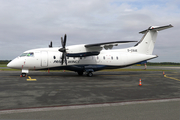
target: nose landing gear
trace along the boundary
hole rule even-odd
[[[21,73],[20,77],[27,77],[27,75],[25,74],[29,73],[29,70],[22,69],[22,73]]]
[[[27,77],[26,73],[23,73],[19,76],[22,77]]]

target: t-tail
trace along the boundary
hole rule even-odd
[[[147,29],[143,31],[139,32],[140,33],[144,34],[144,35],[140,41],[133,47],[138,50],[136,51],[139,53],[150,55],[152,55],[154,48],[154,47],[156,40],[158,32],[159,31],[173,27],[171,24],[170,25],[162,26],[161,27],[157,26],[152,26]]]

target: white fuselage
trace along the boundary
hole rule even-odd
[[[8,64],[8,67],[25,70],[47,69],[66,69],[71,70],[71,67],[74,66],[81,66],[85,67],[90,66],[94,66],[95,68],[100,67],[100,69],[111,68],[125,67],[131,65],[147,60],[157,57],[156,55],[151,55],[141,54],[139,53],[135,50],[126,49],[106,50],[102,50],[99,55],[95,56],[83,57],[67,57],[67,65],[63,64],[62,66],[61,63],[61,57],[62,53],[57,50],[60,48],[41,48],[39,49],[35,49],[26,51],[23,53],[33,53],[33,55],[31,56],[20,56],[16,58]],[[72,69],[75,71],[77,70]],[[71,47],[72,46],[68,47],[71,48]],[[78,72],[79,69],[77,69]],[[97,70],[95,69],[94,69],[95,71]]]

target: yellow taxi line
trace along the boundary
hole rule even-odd
[[[166,75],[164,75],[164,77],[175,80],[180,81],[180,79],[175,78],[171,77],[169,77]]]
[[[29,77],[28,75],[29,79],[26,80],[29,81],[36,81],[36,79],[31,79],[30,75]]]

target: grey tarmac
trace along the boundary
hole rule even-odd
[[[54,107],[62,107],[75,106],[92,105],[108,104],[130,102],[148,101],[155,100],[176,99],[180,98],[180,73],[179,69],[174,71],[166,71],[166,74],[169,78],[163,76],[162,71],[152,71],[116,72],[96,72],[93,77],[79,76],[73,72],[49,72],[51,73],[43,72],[33,71],[29,73],[27,77],[24,78],[19,76],[21,71],[0,71],[0,77],[1,75],[0,83],[0,118],[7,119],[16,119],[8,117],[10,114],[17,115],[21,113],[18,113],[1,114],[5,111],[14,110],[19,110],[43,108]],[[93,108],[88,108],[78,109],[79,114],[85,111],[90,112],[95,111],[99,109],[105,109],[100,107],[95,107]],[[113,108],[107,106],[106,110],[111,109],[111,111],[107,111],[104,113],[99,112],[102,114],[113,112],[111,113],[117,114],[116,107],[112,112]],[[168,101],[167,105],[171,104],[175,107],[180,101]],[[143,103],[144,109],[150,109],[144,106],[153,105],[160,105],[157,103],[149,103],[147,104]],[[35,79],[37,81],[27,81],[28,77]],[[130,109],[133,105],[129,105],[123,110]],[[142,82],[142,86],[139,86],[139,78]],[[29,119],[25,117],[20,118],[20,115],[18,119]],[[64,110],[63,112],[68,111],[74,111],[73,110]],[[31,114],[38,114],[35,112],[31,112]],[[171,110],[180,110],[177,108],[173,109]],[[50,110],[47,114],[51,113]],[[52,118],[56,118],[54,115]],[[152,110],[155,108],[151,108]],[[24,114],[20,114],[23,116]],[[41,113],[44,114],[44,112]]]

